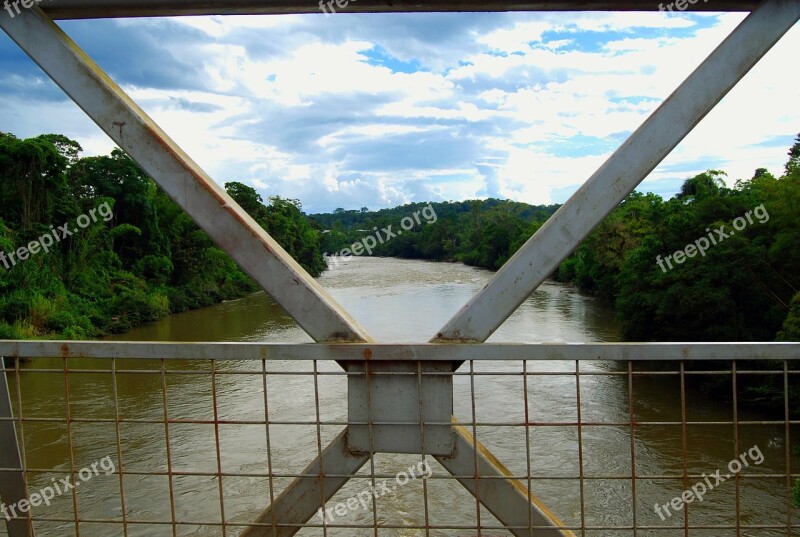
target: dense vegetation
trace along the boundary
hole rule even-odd
[[[625,339],[639,341],[745,341],[800,340],[800,184],[800,136],[779,179],[760,168],[751,179],[737,181],[733,188],[725,188],[724,172],[711,170],[687,180],[674,198],[666,200],[655,194],[631,193],[560,266],[554,277],[615,302]],[[378,211],[337,209],[334,213],[310,215],[323,231],[321,251],[333,255],[392,224],[396,232],[402,219],[428,208],[435,210],[435,224],[422,223],[372,249],[374,255],[460,262],[497,270],[558,208],[491,199],[483,201],[417,203]],[[674,253],[689,246],[686,254],[676,263]]]
[[[557,209],[558,205],[534,206],[518,202],[489,199],[484,201],[443,202],[426,204],[417,203],[371,212],[365,207],[359,211],[338,209],[331,214],[315,214],[309,215],[324,231],[321,247],[323,252],[332,255],[369,236],[379,234],[383,238],[387,235],[381,231],[391,225],[393,233],[401,228],[402,221],[418,212],[420,222],[409,229],[403,228],[403,234],[376,246],[372,255],[442,261],[459,261],[469,265],[493,269],[499,269],[507,260]]]
[[[174,312],[206,306],[257,290],[255,284],[223,251],[122,152],[115,149],[110,156],[80,158],[80,144],[59,135],[45,135],[25,140],[0,132],[0,252],[7,254],[0,266],[0,338],[87,338],[124,330],[143,322],[155,320]],[[303,214],[298,201],[272,198],[267,206],[253,189],[238,183],[228,183],[226,189],[265,229],[311,273],[316,276],[326,267],[318,249],[319,234]],[[63,224],[80,231],[54,242],[47,253],[40,250],[24,259],[11,257],[12,253],[47,235],[53,236]],[[84,227],[91,212],[109,217],[96,219]]]
[[[776,178],[763,169],[757,170],[751,179],[737,181],[734,188],[725,188],[721,171],[709,171],[686,181],[679,194],[667,201],[652,194],[631,194],[560,267],[559,280],[577,283],[582,289],[615,299],[625,340],[744,341],[800,340],[800,148],[799,136],[782,177]],[[687,247],[711,235],[717,243],[670,268],[662,259],[680,250],[692,253]]]
[[[614,300],[625,341],[800,341],[800,152],[799,136],[781,177],[777,178],[761,168],[750,179],[737,181],[732,189],[724,187],[723,172],[711,170],[686,181],[677,196],[667,201],[652,194],[631,194],[560,267],[557,278],[577,284],[580,288]],[[784,383],[782,375],[742,375],[738,377],[739,404],[759,407],[782,418],[784,413]],[[730,402],[731,379],[718,376],[689,378],[686,383]],[[792,415],[800,414],[800,379],[789,377],[789,401]],[[783,368],[782,364],[746,362],[739,365],[744,369]],[[673,261],[678,250],[690,255],[677,264]],[[716,368],[710,364],[691,364],[696,368]],[[671,254],[671,268],[664,260]],[[706,249],[701,255],[698,244]]]

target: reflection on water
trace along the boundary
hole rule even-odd
[[[345,379],[336,364],[320,363],[316,386],[320,400],[318,417],[312,376],[313,364],[224,362],[197,362],[163,365],[158,361],[117,361],[113,375],[108,360],[71,360],[66,376],[60,359],[29,362],[11,381],[14,400],[21,393],[22,413],[27,420],[23,432],[27,467],[44,471],[31,473],[31,491],[109,455],[127,472],[122,482],[129,536],[173,536],[172,511],[180,523],[173,532],[178,535],[221,535],[222,510],[227,522],[247,523],[292,480],[288,475],[299,472],[343,426],[330,424],[316,428],[314,421],[340,422],[346,419]],[[514,426],[477,426],[477,436],[517,475],[531,475],[530,488],[570,525],[632,526],[635,504],[636,524],[676,528],[637,535],[683,536],[684,512],[662,522],[654,512],[654,503],[666,503],[695,481],[682,479],[683,428],[656,422],[680,422],[684,410],[689,421],[732,421],[731,408],[689,391],[683,408],[678,375],[644,375],[634,377],[632,406],[626,372],[615,364],[581,363],[581,378],[576,379],[574,362],[475,363],[474,417],[480,423],[501,423]],[[490,272],[461,265],[390,259],[356,258],[324,274],[319,281],[378,341],[409,342],[428,340],[491,276]],[[311,342],[310,338],[267,296],[261,293],[206,309],[179,314],[108,339],[144,341],[238,341]],[[494,342],[574,342],[615,341],[620,336],[611,307],[561,284],[547,282],[490,338]],[[748,525],[786,524],[786,484],[784,478],[730,480],[689,508],[691,525],[734,524],[737,486],[740,493],[740,523]],[[73,496],[65,495],[35,510],[37,517],[69,517],[76,500],[83,520],[122,520],[119,476],[99,475]],[[732,425],[689,425],[686,429],[687,473],[712,473],[736,456]],[[476,525],[476,502],[458,483],[440,478],[447,472],[431,459],[434,478],[427,481],[429,524]],[[757,444],[765,455],[764,464],[746,470],[754,474],[784,473],[786,461],[783,425],[739,426],[739,453]],[[378,522],[389,525],[417,525],[425,522],[422,481],[415,481],[378,500]],[[464,422],[473,421],[472,387],[466,363],[455,379],[455,415]],[[378,454],[375,458],[375,472],[392,475],[418,462],[415,456]],[[335,496],[333,503],[345,501],[368,487],[369,464]],[[84,536],[124,535],[119,525],[82,521],[79,533]],[[74,523],[37,523],[37,535],[74,535]],[[336,522],[371,525],[374,516],[371,510],[357,510]],[[327,529],[327,536],[375,535],[372,530]],[[380,536],[423,536],[424,530],[384,529]],[[433,530],[430,536],[478,535],[474,530]],[[674,476],[670,479],[645,477],[637,480],[635,499],[631,489],[632,451],[637,476]],[[597,530],[585,535],[633,535],[632,530]],[[744,530],[741,535],[787,535],[779,530]],[[582,428],[576,427],[578,382],[580,386]],[[630,406],[639,423],[631,443]],[[490,526],[497,522],[483,509],[480,523]],[[708,536],[736,535],[736,531],[710,530]],[[269,445],[263,421],[266,410],[270,414]],[[272,482],[261,476],[270,469],[281,476]],[[322,529],[308,529],[298,535],[322,535]],[[486,530],[483,535],[511,535],[500,530]],[[545,375],[522,377],[523,368]],[[582,490],[577,478],[582,471],[586,478]],[[165,429],[164,416],[176,422]],[[115,416],[127,421],[115,427]],[[71,428],[64,421],[68,408]]]

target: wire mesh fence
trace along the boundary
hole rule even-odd
[[[454,476],[442,464],[441,455],[372,453],[354,476],[307,522],[288,525],[277,515],[254,526],[260,512],[274,501],[345,428],[410,425],[414,423],[353,422],[348,413],[347,377],[365,373],[344,372],[333,360],[148,360],[77,358],[34,358],[29,361],[5,360],[13,417],[2,420],[16,426],[29,504],[4,504],[3,516],[29,520],[37,535],[239,535],[248,528],[252,535],[350,536],[354,535],[443,536],[554,535],[531,519],[526,527],[505,527],[480,503],[480,496],[496,494],[491,476],[479,476],[476,498],[458,480],[475,478],[475,473]],[[469,361],[454,372],[407,372],[422,385],[424,377],[451,376],[454,388],[453,413],[463,430],[495,454],[518,485],[549,510],[567,535],[602,536],[654,535],[792,536],[800,529],[800,510],[792,507],[791,496],[800,458],[791,448],[800,423],[797,408],[798,367],[795,361],[700,362],[556,361]],[[398,394],[371,392],[373,402]],[[20,469],[5,466],[3,479]],[[366,381],[385,373],[371,372]]]

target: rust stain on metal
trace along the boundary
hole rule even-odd
[[[368,348],[366,349],[365,349],[363,354],[365,359],[365,360],[369,360],[372,358],[373,354],[372,350]]]
[[[163,147],[166,152],[182,165],[196,180],[196,182],[215,198],[220,205],[225,205],[226,201],[205,179],[202,175],[197,172],[193,167],[187,165],[187,158],[179,153],[172,145],[169,140],[163,138],[164,134],[156,127],[149,122],[145,122],[144,127],[152,137],[156,141]]]
[[[512,477],[513,473],[501,462],[481,443],[475,439],[467,427],[460,425],[454,416],[452,421],[455,434],[462,437],[469,445],[473,446],[479,456],[483,458],[486,463],[494,467],[496,471],[502,475],[506,476],[506,481],[510,483],[517,493],[524,497],[553,525],[555,530],[559,532],[562,537],[577,537],[575,533],[568,529],[566,523],[535,495],[526,488],[519,480]],[[480,465],[477,471],[474,475],[476,483],[480,480],[481,476]],[[464,480],[459,479],[463,484]]]
[[[67,344],[63,344],[60,349],[62,358],[66,358],[69,357],[70,351],[69,347]]]
[[[350,432],[348,428],[345,432],[345,439],[343,443],[341,453],[347,456],[362,457],[369,454],[352,448],[350,444],[349,438]]]

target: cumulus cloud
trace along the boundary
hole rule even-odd
[[[309,212],[362,207],[378,208],[416,201],[498,197],[536,203],[563,202],[743,18],[741,14],[577,13],[417,14],[374,15],[340,13],[334,16],[207,17],[64,22],[62,27],[219,183],[235,180],[254,185],[265,198],[275,195],[300,199]],[[756,166],[779,172],[800,120],[795,106],[793,58],[800,47],[800,34],[796,27],[641,186],[671,196],[685,178],[709,168],[727,169],[731,181],[751,175]],[[57,131],[80,141],[88,154],[109,152],[113,145],[6,36],[0,36],[0,84],[5,98],[0,104],[0,129],[24,137]]]

